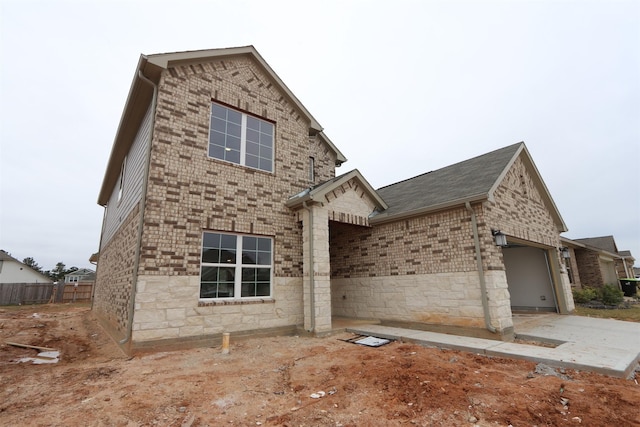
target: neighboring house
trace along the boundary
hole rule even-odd
[[[464,327],[482,334],[486,329],[508,340],[513,334],[512,314],[514,310],[568,312],[574,309],[568,277],[560,255],[560,233],[567,229],[523,142],[472,159],[375,190],[356,169],[335,177],[335,167],[347,161],[313,117],[253,48],[247,47],[140,56],[97,202],[105,207],[93,308],[107,330],[130,352],[156,346],[209,344],[224,332],[237,334],[309,332],[318,335],[332,331],[332,316],[376,319],[388,323],[403,323],[431,327]]]
[[[64,276],[64,283],[69,283],[90,282],[94,282],[96,277],[95,273],[93,270],[82,268],[69,273]]]
[[[567,260],[570,264],[572,285],[579,289],[585,287],[600,287],[606,284],[618,285],[620,278],[633,277],[633,267],[635,259],[629,251],[618,251],[615,241],[613,236],[592,237],[594,238],[569,239],[562,237],[562,243],[567,249],[568,256]]]
[[[54,283],[49,277],[38,272],[9,255],[5,250],[0,250],[0,284],[7,283],[26,283],[30,284],[41,283]]]
[[[635,276],[634,269],[635,259],[629,250],[618,251],[618,254],[620,257],[619,261],[616,264],[618,276],[620,278],[634,278]]]
[[[563,245],[560,250],[562,264],[561,268],[566,272],[569,282],[572,288],[581,289],[583,288],[575,250],[585,246],[565,237],[561,236],[561,244]]]

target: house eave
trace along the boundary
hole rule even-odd
[[[383,212],[369,218],[369,223],[372,225],[377,225],[385,223],[408,219],[421,216],[428,214],[450,209],[456,207],[460,207],[464,206],[466,202],[473,203],[481,202],[488,199],[487,193],[482,193],[471,196],[421,208],[389,215]]]
[[[387,209],[388,205],[377,193],[373,188],[357,169],[355,169],[343,175],[318,186],[313,188],[308,188],[289,198],[285,203],[286,206],[293,209],[302,207],[305,202],[319,202],[328,192],[341,186],[352,179],[356,179],[363,186],[363,190],[379,209]]]
[[[268,64],[252,45],[238,47],[190,51],[149,55],[148,59],[150,63],[164,69],[178,65],[183,65],[191,63],[201,63],[210,60],[217,60],[244,55],[250,56],[257,60],[264,70],[275,82],[279,86],[283,89],[288,97],[305,117],[309,120],[310,127],[319,132],[323,130],[322,126],[318,122],[305,107]]]
[[[119,177],[121,165],[135,139],[140,124],[152,99],[153,91],[149,84],[142,82],[139,76],[140,72],[146,77],[157,83],[160,77],[161,70],[156,66],[149,64],[147,56],[141,55],[134,74],[133,79],[115,136],[102,184],[97,203],[102,206],[106,206]]]
[[[593,246],[575,241],[562,236],[560,238],[561,243],[568,246],[572,246],[575,249],[583,249],[598,253],[598,254],[603,255],[615,259],[636,258],[622,256],[619,254],[613,253],[609,251]]]
[[[303,205],[306,201],[313,201],[313,197],[310,193],[309,189],[305,190],[297,195],[293,196],[286,201],[285,204],[288,208],[296,208]]]
[[[329,146],[332,151],[336,154],[336,160],[335,164],[339,167],[343,163],[347,161],[347,159],[344,155],[333,143],[327,136],[324,132],[320,132],[318,135],[322,138],[325,144]]]

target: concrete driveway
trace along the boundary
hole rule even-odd
[[[638,365],[640,358],[640,323],[568,315],[546,314],[514,315],[514,327],[517,339],[531,343],[507,342],[384,326],[372,324],[355,326],[346,329],[354,333],[417,343],[423,346],[453,349],[500,357],[523,359],[546,364],[553,367],[592,371],[611,376],[626,378],[630,377]]]

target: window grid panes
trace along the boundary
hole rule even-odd
[[[221,298],[236,298],[269,297],[271,293],[272,240],[268,238],[255,236],[245,236],[207,232],[203,234],[200,299]]]
[[[270,172],[273,172],[274,132],[274,124],[212,102],[209,143],[209,156],[215,158]]]

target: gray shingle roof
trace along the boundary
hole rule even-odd
[[[590,246],[604,250],[614,254],[618,253],[614,238],[613,236],[602,236],[600,237],[587,238],[577,239],[573,239],[574,241]]]
[[[380,188],[376,191],[390,207],[384,211],[385,216],[394,215],[407,212],[452,204],[458,201],[462,202],[466,200],[487,198],[491,190],[506,169],[511,165],[515,155],[524,144],[520,142],[471,159]]]
[[[631,254],[631,251],[627,250],[623,250],[618,252],[618,254],[622,257],[630,259],[633,261],[635,261],[635,257]],[[635,262],[631,262],[632,265]]]
[[[15,261],[20,263],[20,261],[19,261],[10,255],[5,251],[4,250],[0,250],[0,261]]]
[[[95,275],[95,273],[93,270],[85,268],[81,268],[76,270],[64,275],[67,276],[85,276],[93,274]]]

